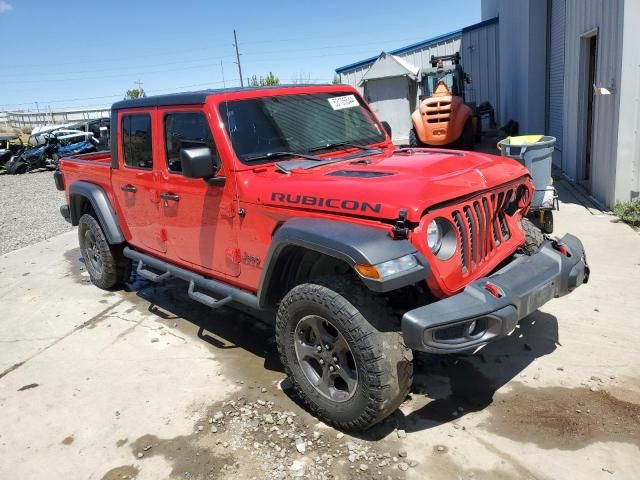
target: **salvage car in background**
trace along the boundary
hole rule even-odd
[[[44,141],[43,144],[27,149],[15,155],[6,163],[5,168],[9,174],[23,174],[35,169],[45,168],[52,169],[56,168],[59,158],[70,155],[95,152],[97,148],[98,141],[93,137],[93,133],[76,130],[62,129],[39,134],[39,141]]]
[[[2,135],[0,138],[0,167],[3,167],[11,158],[13,156],[17,154],[26,148],[26,146],[22,141],[20,137],[16,135]]]

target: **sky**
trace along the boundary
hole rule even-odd
[[[128,0],[77,1],[29,0],[0,0],[0,110],[24,110],[39,111],[100,108],[120,99],[140,81],[148,95],[240,85],[233,44],[233,29],[237,31],[243,78],[266,75],[271,70],[284,84],[299,80],[324,83],[332,80],[335,68],[467,26],[480,21],[480,0],[449,0],[443,9],[441,1],[401,2],[370,0],[332,1],[282,1]]]

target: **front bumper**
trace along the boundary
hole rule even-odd
[[[536,255],[520,255],[493,275],[479,279],[467,285],[461,293],[405,313],[402,319],[402,328],[405,344],[412,349],[434,353],[455,353],[476,351],[489,343],[512,333],[519,320],[530,314],[551,299],[568,294],[583,283],[588,281],[589,271],[583,246],[579,239],[571,235],[566,235],[557,242],[546,240]]]

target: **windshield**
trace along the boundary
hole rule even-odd
[[[343,149],[352,148],[346,144],[359,145],[366,145],[385,141],[385,135],[362,100],[354,94],[342,92],[302,94],[275,96],[225,102],[220,105],[220,114],[225,121],[236,156],[243,162],[249,162],[253,159],[263,158],[270,153],[284,152],[307,153],[328,145],[343,144]]]
[[[432,96],[439,82],[442,81],[453,95],[458,94],[453,92],[458,89],[455,86],[455,76],[454,72],[450,72],[443,74],[430,73],[424,77],[423,94],[427,96]]]

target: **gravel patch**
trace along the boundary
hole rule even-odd
[[[55,187],[51,171],[40,171],[21,175],[0,174],[0,255],[46,239],[67,231],[73,227],[60,216],[59,208],[65,201],[63,192],[58,191]]]

